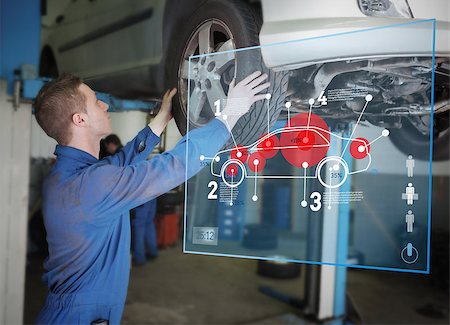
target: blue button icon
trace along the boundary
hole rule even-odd
[[[405,263],[410,264],[412,264],[416,262],[419,256],[418,251],[412,244],[413,243],[409,243],[402,249],[401,253],[401,257]]]

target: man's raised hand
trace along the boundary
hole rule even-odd
[[[163,96],[162,103],[157,115],[155,116],[149,124],[149,126],[155,135],[160,136],[173,116],[172,113],[172,100],[176,93],[178,89],[174,88],[166,91],[166,92]]]
[[[235,79],[231,82],[226,101],[225,106],[221,113],[221,119],[224,120],[228,127],[232,129],[242,115],[246,114],[250,108],[256,101],[265,99],[267,94],[260,94],[260,92],[266,89],[270,86],[270,82],[264,82],[268,77],[267,73],[262,74],[261,71],[256,71],[245,78],[235,85]]]

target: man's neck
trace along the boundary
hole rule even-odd
[[[71,141],[67,144],[68,146],[73,147],[86,152],[90,154],[96,158],[97,159],[99,159],[100,141],[101,140],[96,138],[94,139],[89,138],[86,136],[80,135],[76,135],[74,134]]]

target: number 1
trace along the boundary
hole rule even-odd
[[[220,106],[220,99],[219,99],[214,102],[215,110],[216,110],[215,112],[215,116],[219,116],[221,115]]]

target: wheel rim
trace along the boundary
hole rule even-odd
[[[198,26],[191,35],[184,49],[178,72],[178,89],[180,93],[180,105],[185,115],[188,116],[190,122],[195,127],[199,127],[207,123],[210,119],[214,118],[215,108],[214,104],[217,100],[226,98],[230,82],[234,78],[236,70],[236,56],[234,51],[216,55],[208,55],[191,59],[191,63],[189,67],[189,57],[193,55],[205,54],[233,50],[235,49],[235,43],[231,31],[225,23],[218,19],[209,19]],[[188,97],[189,99],[189,117],[187,113]],[[188,81],[190,76],[190,84]]]
[[[243,164],[239,160],[235,159],[229,159],[229,160],[225,162],[222,166],[220,174],[223,181],[228,187],[233,188],[238,187],[243,181],[245,177],[245,168]],[[237,166],[241,171],[241,177],[234,183],[229,183],[226,178],[225,174],[226,172],[226,168],[232,164],[233,164]]]

